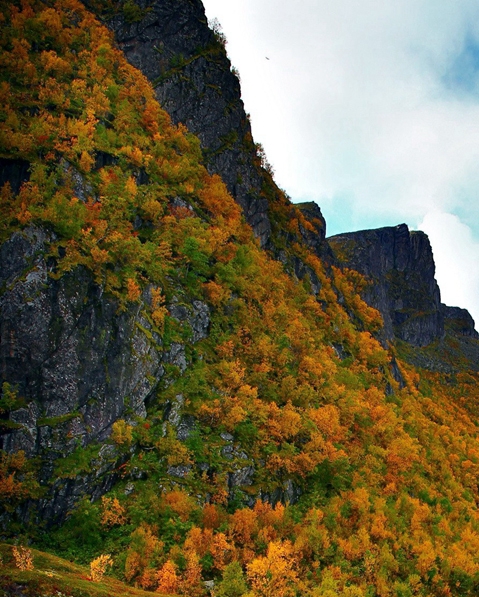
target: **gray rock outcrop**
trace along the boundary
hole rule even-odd
[[[416,346],[424,346],[444,336],[444,316],[440,298],[440,291],[435,278],[435,266],[431,247],[427,237],[422,231],[410,231],[404,223],[398,226],[355,232],[332,236],[328,240],[341,266],[351,268],[365,275],[370,283],[365,290],[363,297],[367,303],[379,310],[384,320],[384,335],[387,340],[398,338]]]
[[[18,411],[11,414],[12,419],[22,418],[25,428],[3,436],[3,445],[7,450],[24,449],[29,456],[45,449],[63,455],[69,446],[85,445],[94,440],[101,441],[108,437],[112,423],[123,416],[127,407],[133,415],[146,416],[144,402],[153,389],[152,377],[159,378],[163,375],[160,355],[138,326],[150,327],[148,321],[141,316],[139,304],[119,314],[117,301],[105,295],[86,270],[79,268],[55,281],[49,275],[54,267],[44,257],[49,239],[42,229],[32,227],[14,234],[0,249],[2,263],[7,265],[0,271],[0,283],[5,289],[0,301],[1,316],[0,341],[0,366],[3,379],[7,380],[27,402],[29,415]],[[69,416],[65,429],[68,440],[60,436],[56,442],[55,422]],[[39,420],[45,421],[41,427],[37,426]]]
[[[445,322],[445,326],[449,328],[456,335],[472,338],[479,338],[479,334],[475,329],[475,323],[472,317],[467,310],[457,307],[452,307],[442,304],[441,306]]]
[[[78,267],[57,280],[51,277],[55,264],[45,256],[52,238],[42,229],[33,226],[15,234],[0,247],[0,289],[0,370],[2,379],[21,398],[21,406],[6,413],[9,424],[1,426],[0,447],[8,452],[23,450],[28,457],[41,456],[40,482],[47,487],[55,482],[56,462],[79,449],[104,442],[111,435],[112,425],[119,419],[131,420],[147,416],[145,404],[164,375],[164,363],[172,364],[184,370],[188,364],[183,345],[174,342],[168,350],[162,350],[162,341],[143,313],[144,302],[137,303],[120,312],[117,300],[105,294],[86,269]],[[67,473],[60,486],[54,485],[50,497],[40,504],[39,510],[51,521],[62,518],[82,494],[100,495],[109,488],[112,474],[119,458],[114,452],[98,454],[94,475],[78,473],[71,478]],[[209,312],[207,306],[199,300],[188,306],[172,305],[170,315],[191,329],[192,343],[206,336],[209,324]],[[142,299],[148,302],[148,289]]]

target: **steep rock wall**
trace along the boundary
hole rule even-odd
[[[105,294],[86,269],[78,267],[56,280],[52,278],[55,262],[45,257],[51,238],[43,229],[32,226],[15,234],[0,247],[0,289],[0,370],[2,379],[21,399],[21,405],[2,415],[0,423],[0,447],[10,454],[22,449],[28,457],[41,457],[40,483],[49,489],[46,496],[37,506],[40,517],[51,522],[62,519],[83,494],[97,498],[110,488],[115,479],[115,468],[121,459],[113,444],[104,441],[110,436],[113,424],[120,419],[133,420],[146,417],[145,404],[163,377],[166,362],[184,370],[187,365],[184,346],[175,342],[166,348],[142,312],[142,302],[120,312],[117,300]],[[203,302],[193,301],[191,305],[170,305],[170,315],[190,327],[193,343],[206,336],[209,324],[209,310]],[[91,470],[59,471],[58,460],[93,445],[99,446],[91,454],[96,460]],[[143,301],[149,301],[148,290],[144,292]]]
[[[28,408],[13,413],[13,419],[22,424],[24,428],[3,438],[4,445],[9,451],[22,448],[31,455],[44,445],[61,454],[66,446],[54,443],[53,425],[35,426],[40,418],[46,421],[69,416],[68,426],[72,445],[105,439],[109,434],[113,422],[125,413],[127,396],[132,414],[145,416],[144,401],[154,387],[148,378],[163,375],[160,359],[136,324],[150,326],[141,316],[139,307],[119,314],[117,302],[105,295],[87,272],[79,268],[57,280],[50,278],[53,267],[43,256],[47,248],[48,238],[43,230],[32,227],[13,235],[1,248],[2,263],[8,264],[0,273],[0,281],[7,289],[1,298],[1,324],[0,353],[2,374],[29,403]]]
[[[431,247],[427,236],[419,231],[411,232],[404,223],[398,226],[354,232],[333,236],[328,239],[335,255],[342,267],[354,269],[365,275],[370,283],[364,292],[364,300],[379,310],[384,320],[384,335],[387,340],[398,338],[416,346],[424,346],[444,336],[444,315],[440,299],[440,291],[435,278],[435,266]]]

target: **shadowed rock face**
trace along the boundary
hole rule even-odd
[[[405,223],[395,227],[388,227],[343,234],[328,238],[329,242],[337,258],[342,266],[354,269],[365,275],[371,283],[364,292],[364,299],[381,312],[384,322],[384,335],[387,340],[398,338],[416,346],[424,346],[444,336],[444,315],[440,300],[440,292],[435,277],[435,266],[429,240],[423,232],[418,231],[410,232]]]
[[[252,139],[250,126],[241,97],[239,80],[231,70],[231,64],[221,43],[213,31],[209,29],[203,5],[200,0],[168,0],[156,1],[140,0],[135,3],[143,10],[143,19],[129,24],[122,12],[106,21],[128,61],[142,72],[153,84],[160,104],[170,115],[175,124],[182,123],[200,139],[209,172],[220,174],[232,195],[243,209],[247,221],[252,227],[262,246],[266,244],[272,231],[268,215],[268,200],[261,195],[263,178]],[[85,5],[89,8],[90,2],[85,0]]]
[[[119,312],[117,299],[107,296],[86,269],[79,267],[56,280],[50,276],[54,265],[44,258],[52,237],[41,229],[33,226],[15,234],[0,247],[0,373],[22,399],[23,405],[9,413],[10,426],[2,429],[0,447],[10,453],[23,449],[28,457],[40,456],[42,463],[40,479],[46,487],[55,482],[47,499],[41,500],[37,507],[40,517],[52,522],[63,518],[83,494],[98,497],[110,488],[115,479],[114,468],[120,458],[113,445],[104,444],[98,454],[94,472],[54,481],[56,461],[82,447],[106,440],[110,435],[113,423],[120,418],[146,417],[145,403],[164,375],[164,363],[171,363],[183,371],[187,365],[184,346],[173,342],[167,350],[162,349],[162,341],[142,312],[141,303]],[[209,326],[209,309],[202,301],[193,301],[187,306],[170,305],[170,316],[190,326],[193,342],[205,337]],[[147,289],[142,300],[149,302],[149,294]]]
[[[55,461],[92,442],[102,441],[109,436],[112,424],[124,415],[127,407],[138,416],[146,416],[144,402],[152,390],[151,375],[161,376],[163,369],[159,356],[136,326],[136,322],[146,323],[136,309],[117,315],[117,302],[105,296],[86,271],[80,268],[56,281],[49,276],[52,266],[43,258],[50,239],[43,230],[32,227],[12,236],[0,249],[0,260],[5,266],[0,269],[0,286],[5,290],[0,299],[0,367],[2,379],[11,384],[22,398],[24,406],[10,413],[9,419],[16,426],[0,436],[1,447],[8,452],[24,450],[28,457],[40,456],[42,461],[41,482],[48,485],[54,478]],[[85,493],[97,497],[109,489],[114,481],[112,469],[118,458],[113,447],[105,445],[99,454],[95,473],[59,480],[54,486],[50,495],[37,505],[39,516],[51,522],[62,518]]]
[[[443,304],[441,305],[445,321],[445,326],[449,328],[455,334],[461,336],[472,338],[479,338],[479,334],[475,329],[475,322],[467,310],[456,307],[450,307]]]
[[[325,247],[329,246],[324,242],[326,237],[326,222],[322,214],[320,207],[314,202],[305,202],[296,204],[295,207],[299,209],[302,214],[312,226],[314,230],[307,230],[302,227],[300,229],[303,239],[308,246],[319,256],[320,256]]]
[[[0,274],[0,282],[8,288],[1,298],[0,366],[3,378],[9,381],[27,401],[28,407],[12,414],[13,418],[21,418],[23,429],[3,437],[3,444],[8,450],[23,449],[31,456],[44,446],[61,454],[65,449],[64,438],[56,445],[54,425],[36,426],[38,419],[53,419],[73,414],[67,425],[75,445],[79,440],[83,446],[93,440],[102,440],[109,435],[112,423],[125,413],[125,396],[130,396],[129,407],[139,416],[146,415],[144,401],[153,388],[148,378],[153,375],[161,377],[162,369],[158,353],[153,349],[134,323],[149,324],[141,315],[138,308],[119,314],[116,300],[102,294],[102,289],[93,282],[89,273],[80,268],[56,281],[49,276],[52,269],[43,257],[49,239],[43,230],[31,227],[22,233],[17,233],[1,247],[2,263],[9,264]]]
[[[25,160],[17,159],[0,158],[0,189],[6,183],[10,183],[10,187],[14,194],[18,193],[22,184],[29,179],[29,169],[30,163]]]

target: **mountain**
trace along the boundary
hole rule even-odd
[[[479,339],[468,311],[441,304],[428,237],[403,225],[328,237],[320,208],[315,203],[295,204],[277,187],[261,147],[254,143],[240,94],[240,85],[227,57],[221,32],[210,29],[199,0],[23,2],[1,3],[0,220],[0,368],[2,372],[0,498],[2,536],[83,563],[111,554],[114,574],[129,583],[165,594],[241,596],[349,596],[476,595],[479,590],[479,547],[477,419]]]

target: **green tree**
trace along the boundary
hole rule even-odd
[[[245,579],[243,571],[239,562],[238,561],[234,561],[227,565],[224,571],[222,580],[218,585],[217,589],[214,590],[217,597],[240,597],[246,593],[248,589]]]

